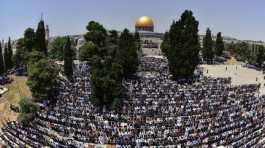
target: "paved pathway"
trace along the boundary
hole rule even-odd
[[[264,79],[265,75],[260,71],[244,67],[243,66],[239,64],[234,64],[236,65],[199,65],[204,69],[203,71],[204,75],[214,77],[231,77],[232,79],[232,85],[252,84],[261,84],[260,93],[265,95],[265,86],[264,88],[265,81]]]

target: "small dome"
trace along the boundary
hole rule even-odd
[[[153,21],[150,17],[146,16],[143,16],[139,18],[136,22],[135,27],[154,27],[154,25]]]

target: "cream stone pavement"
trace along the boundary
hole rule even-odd
[[[205,76],[218,77],[231,77],[232,85],[252,84],[261,84],[260,93],[261,95],[265,95],[265,88],[264,86],[265,82],[264,77],[265,75],[261,72],[263,71],[258,71],[253,69],[247,68],[242,66],[241,64],[237,63],[238,64],[230,65],[201,65],[199,66],[203,68],[203,73]],[[227,66],[227,71],[226,69]]]

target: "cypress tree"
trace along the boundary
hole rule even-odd
[[[47,55],[47,49],[45,35],[45,29],[44,22],[45,21],[41,20],[38,25],[38,27],[36,31],[36,43],[35,41],[36,45],[36,50],[42,52],[46,55]]]
[[[224,46],[223,38],[221,33],[220,31],[217,35],[216,42],[216,54],[217,56],[221,56],[223,52],[225,47]]]
[[[27,52],[31,52],[34,47],[35,39],[35,34],[34,29],[30,28],[27,28],[24,32],[24,45],[25,47]]]
[[[92,93],[91,100],[94,104],[100,106],[98,107],[102,107],[104,106],[108,108],[106,109],[118,109],[122,100],[126,95],[126,91],[122,84],[122,66],[114,61],[112,56],[105,56],[103,60],[101,57],[95,56],[95,64],[93,64],[94,67],[92,68],[91,75],[91,85]]]
[[[141,45],[141,41],[139,32],[135,32],[134,37],[137,50],[138,59],[140,57],[141,57],[143,53],[142,54]]]
[[[170,47],[168,51],[167,52],[167,56],[169,63],[169,68],[170,72],[173,76],[173,79],[184,78],[189,78],[193,76],[194,72],[195,69],[199,62],[198,53],[199,55],[200,46],[198,38],[198,27],[199,23],[195,18],[193,15],[192,11],[186,10],[181,16],[180,20],[177,21],[172,23],[169,33],[169,42]]]
[[[71,41],[69,37],[67,37],[67,39],[64,49],[64,72],[67,77],[67,78],[71,80],[72,79],[73,71],[73,52],[71,48]]]
[[[11,40],[9,36],[8,42],[7,53],[7,57],[8,63],[7,68],[10,69],[13,67],[13,60],[12,62],[13,53],[11,44]]]
[[[137,46],[137,50],[140,51],[141,47],[141,43],[140,36],[139,32],[135,32],[134,39],[135,37],[135,42]]]
[[[265,59],[265,49],[263,45],[259,45],[261,46],[258,46],[258,51],[256,55],[256,60],[257,66],[261,67]]]
[[[109,37],[109,42],[112,44],[117,45],[118,43],[119,36],[117,31],[115,30],[110,30],[109,33],[110,34]]]
[[[7,62],[9,62],[8,59],[8,48],[6,43],[4,46],[4,71],[7,72],[9,63]]]
[[[126,77],[131,75],[135,73],[138,67],[138,61],[137,50],[137,46],[135,42],[134,36],[130,33],[128,29],[125,29],[121,34],[119,41],[118,57],[117,58],[119,62],[122,66],[124,71],[124,76]]]
[[[161,44],[161,48],[163,53],[166,57],[168,56],[167,53],[170,47],[169,32],[167,32],[164,34],[163,41]]]
[[[207,27],[206,35],[203,40],[203,52],[202,50],[204,60],[206,60],[208,62],[212,62],[213,58],[214,58],[213,43],[211,34],[211,30],[208,28]]]
[[[2,51],[1,41],[0,43],[0,74],[2,75],[4,72],[4,64]]]

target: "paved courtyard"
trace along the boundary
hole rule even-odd
[[[232,79],[232,85],[251,84],[256,84],[260,83],[261,84],[260,93],[265,95],[265,88],[264,86],[265,82],[264,77],[265,75],[260,71],[259,71],[241,66],[243,65],[237,64],[233,64],[235,65],[201,65],[201,68],[202,66],[204,70],[203,71],[204,75],[214,77],[231,77]]]

